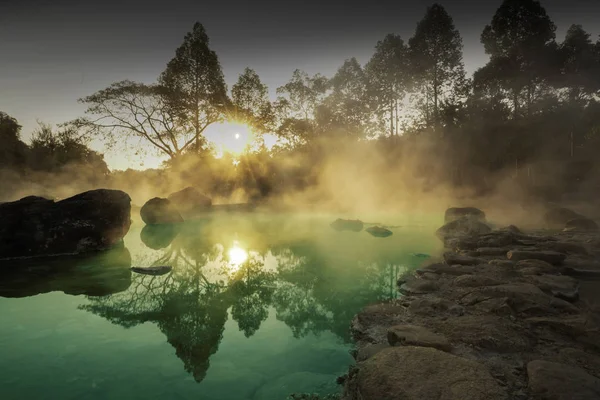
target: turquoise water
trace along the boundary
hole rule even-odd
[[[399,226],[389,238],[375,238],[364,232],[337,232],[328,226],[335,216],[287,214],[232,214],[207,217],[175,228],[150,228],[135,221],[121,248],[88,259],[64,260],[10,267],[30,270],[27,274],[5,276],[0,284],[0,399],[144,399],[283,400],[291,393],[306,392],[323,394],[336,393],[340,389],[335,380],[352,364],[349,324],[355,313],[368,303],[397,297],[395,281],[401,273],[424,262],[413,253],[433,254],[441,249],[432,232],[440,223],[438,216],[363,216],[364,220]],[[167,275],[155,277],[130,273],[129,266],[172,265],[174,270]]]

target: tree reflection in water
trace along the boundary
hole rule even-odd
[[[269,315],[269,306],[275,309],[277,319],[289,326],[295,338],[330,331],[346,342],[350,341],[349,323],[358,310],[368,303],[394,297],[397,277],[412,260],[395,246],[379,249],[359,244],[367,238],[352,234],[345,236],[347,242],[339,241],[340,236],[310,235],[308,231],[299,233],[279,218],[254,219],[245,217],[223,221],[218,218],[184,224],[178,227],[169,226],[145,227],[140,234],[140,239],[149,249],[161,249],[159,256],[138,257],[137,262],[149,265],[173,265],[173,272],[164,276],[135,275],[130,288],[124,292],[102,297],[89,297],[89,304],[80,307],[126,328],[146,322],[155,323],[176,351],[186,370],[200,383],[208,372],[210,356],[217,352],[229,313],[247,339],[255,334]],[[228,248],[238,237],[243,239],[249,256],[241,265],[230,259]],[[269,267],[265,265],[267,259],[275,260],[276,265]]]

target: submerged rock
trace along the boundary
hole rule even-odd
[[[145,225],[140,233],[140,239],[146,246],[154,250],[162,249],[168,247],[179,233],[179,225],[168,224],[166,225]]]
[[[394,347],[380,351],[362,364],[356,378],[357,390],[363,399],[410,400],[436,399],[453,400],[505,400],[507,396],[484,365],[431,348],[430,347]]]
[[[210,208],[212,204],[212,200],[193,187],[188,187],[180,191],[173,193],[168,196],[168,200],[181,212],[187,213],[190,212],[196,212],[203,211]]]
[[[164,275],[168,273],[172,270],[172,266],[154,266],[150,267],[133,267],[130,269],[134,272],[141,274],[157,276]]]
[[[366,229],[366,232],[370,233],[372,236],[379,237],[387,237],[392,236],[393,232],[385,228],[375,226]]]
[[[358,232],[362,231],[364,225],[362,221],[358,220],[351,220],[337,219],[329,226],[338,231],[349,231]]]
[[[150,225],[170,224],[174,224],[183,222],[183,219],[177,210],[168,199],[155,197],[151,199],[144,204],[140,211],[141,218],[145,224]]]
[[[130,212],[131,207],[129,195],[119,190],[98,189],[82,193],[57,202],[39,197],[30,196],[14,202],[0,204],[0,258],[37,256],[67,254],[77,254],[108,249],[119,243],[128,231],[131,223]]]
[[[481,221],[485,221],[486,217],[485,213],[481,210],[477,208],[473,207],[465,207],[461,208],[453,207],[446,210],[444,218],[445,223],[451,222],[455,220],[459,219],[463,217],[470,217],[477,220]]]

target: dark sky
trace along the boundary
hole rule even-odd
[[[219,56],[229,85],[235,82],[239,73],[247,66],[254,68],[273,91],[287,80],[295,68],[331,75],[346,58],[355,56],[362,62],[368,60],[377,41],[389,32],[398,33],[408,40],[431,0],[403,1],[363,1],[359,3],[316,1],[210,1],[172,0],[163,2],[119,0],[90,1],[78,0],[0,0],[0,109],[17,118],[24,125],[23,135],[26,139],[34,127],[36,119],[54,124],[79,116],[82,110],[75,100],[123,78],[151,82],[155,80],[195,21],[203,23]],[[453,17],[465,43],[465,63],[469,72],[484,64],[487,59],[479,42],[480,34],[502,0],[439,0]],[[544,0],[543,4],[557,25],[560,40],[571,23],[579,23],[596,37],[600,32],[600,0]]]

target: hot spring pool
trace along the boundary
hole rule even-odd
[[[396,280],[401,273],[424,262],[416,253],[438,253],[442,246],[432,233],[441,223],[441,216],[412,216],[372,215],[362,220],[397,226],[389,238],[374,238],[366,232],[337,232],[328,225],[338,216],[286,214],[222,214],[183,224],[180,228],[152,228],[135,221],[121,248],[102,255],[80,260],[54,260],[49,268],[4,279],[0,285],[0,386],[3,399],[137,399],[284,400],[289,394],[303,392],[326,394],[339,392],[336,377],[347,372],[352,344],[349,329],[350,320],[367,303],[397,297]],[[155,277],[130,273],[129,266],[173,265],[173,272]]]

